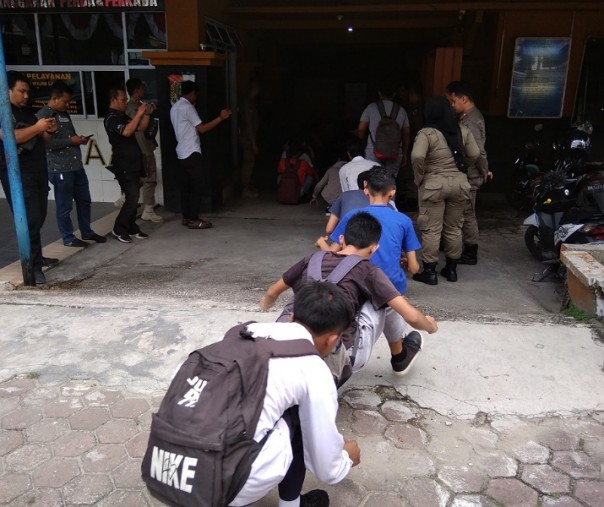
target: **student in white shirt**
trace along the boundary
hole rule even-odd
[[[342,192],[353,190],[359,190],[357,181],[359,174],[369,170],[379,164],[374,161],[363,158],[364,146],[361,140],[355,138],[347,141],[347,153],[351,161],[341,167],[339,174]]]
[[[213,227],[211,223],[199,218],[199,205],[204,183],[204,174],[202,154],[199,135],[210,131],[223,121],[229,118],[232,114],[230,109],[222,109],[218,117],[204,124],[199,116],[195,107],[198,94],[198,85],[192,81],[184,81],[181,86],[181,98],[171,107],[170,116],[177,142],[176,151],[178,160],[181,191],[181,203],[183,218],[182,224],[190,229],[205,229]]]
[[[338,431],[335,420],[338,407],[336,388],[328,368],[322,358],[328,355],[338,343],[341,331],[347,327],[352,319],[352,310],[341,288],[328,282],[311,282],[297,292],[294,304],[294,323],[254,323],[247,326],[247,330],[257,337],[270,337],[276,340],[308,339],[313,341],[320,355],[270,359],[266,393],[262,412],[256,428],[254,439],[259,441],[272,429],[270,435],[252,466],[247,482],[230,505],[235,506],[247,506],[261,499],[276,485],[279,490],[279,507],[327,507],[330,499],[325,491],[316,489],[300,496],[307,468],[319,479],[329,484],[338,483],[346,477],[351,468],[360,463],[360,450],[356,442],[345,440]]]

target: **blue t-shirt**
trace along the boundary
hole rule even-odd
[[[409,252],[420,249],[421,245],[415,233],[412,222],[409,217],[384,205],[370,205],[370,206],[353,210],[344,216],[330,236],[331,241],[338,242],[340,235],[343,235],[347,224],[350,217],[359,212],[367,212],[376,218],[382,226],[382,232],[379,242],[379,248],[372,256],[370,260],[373,264],[381,268],[401,294],[406,294],[407,278],[400,264],[401,251]]]

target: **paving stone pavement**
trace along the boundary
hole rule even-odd
[[[372,389],[349,388],[341,393],[338,426],[345,437],[357,439],[362,451],[362,463],[340,484],[327,487],[334,507],[537,507],[604,507],[604,411],[576,417],[543,417],[537,418],[501,417],[491,420],[488,415],[479,413],[473,420],[450,419],[431,410],[418,408],[390,386],[376,386]],[[146,395],[129,392],[124,386],[104,386],[93,380],[74,380],[58,385],[45,385],[36,378],[18,376],[0,384],[0,504],[14,506],[153,506],[161,504],[149,496],[140,478],[140,461],[146,447],[151,416],[160,403],[162,394]],[[257,503],[257,507],[277,505],[274,493]],[[321,485],[309,475],[304,488],[311,489]]]

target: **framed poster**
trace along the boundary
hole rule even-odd
[[[41,109],[47,103],[50,98],[50,88],[53,82],[58,80],[63,81],[72,89],[73,95],[68,105],[67,112],[71,115],[84,115],[84,107],[82,99],[82,84],[81,73],[78,71],[24,71],[23,74],[31,81],[29,105],[35,110]]]
[[[562,112],[570,52],[571,38],[516,38],[514,56],[510,95],[508,109],[508,118],[558,118],[562,116]]]
[[[191,73],[184,73],[180,74],[172,74],[168,76],[169,84],[170,102],[172,106],[180,99],[181,95],[181,83],[185,81],[195,81],[195,74]]]

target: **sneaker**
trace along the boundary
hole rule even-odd
[[[46,283],[46,279],[41,269],[38,269],[34,270],[34,278],[36,285],[42,285]]]
[[[118,209],[120,209],[122,208],[125,201],[123,196],[120,196],[114,203],[114,207]]]
[[[149,221],[156,223],[160,223],[164,222],[164,219],[153,211],[143,211],[141,218],[142,220]]]
[[[83,247],[87,247],[90,245],[87,243],[77,238],[75,238],[72,242],[68,243],[66,243],[63,245],[70,247],[76,247],[80,248]]]
[[[42,257],[42,265],[45,267],[49,268],[49,269],[55,266],[59,263],[59,259],[56,258]]]
[[[300,507],[329,507],[330,504],[329,497],[326,491],[318,489],[310,491],[307,493],[300,496]]]
[[[123,243],[130,243],[132,242],[132,238],[127,234],[119,235],[112,230],[111,234],[119,241]]]
[[[149,237],[149,235],[141,231],[138,231],[140,232],[130,235],[133,237],[139,239],[145,239]]]
[[[93,241],[97,243],[104,243],[107,241],[105,237],[97,234],[95,233],[94,233],[89,237],[82,237],[83,240],[89,241]]]
[[[395,360],[393,356],[391,363],[393,371],[396,375],[402,376],[406,375],[417,358],[422,349],[423,343],[423,337],[419,332],[413,331],[403,338],[403,348],[404,358]]]

